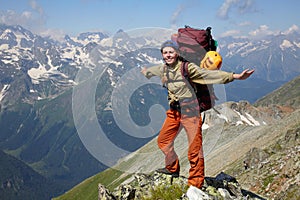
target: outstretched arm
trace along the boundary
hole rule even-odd
[[[251,70],[247,69],[242,72],[243,73],[237,74],[233,74],[233,78],[236,79],[240,80],[244,80],[251,76],[253,74],[254,70]]]
[[[150,68],[143,67],[141,68],[141,72],[145,77],[149,79],[150,78],[154,76],[157,76],[162,77],[162,71],[161,69],[163,65],[155,65],[157,66],[148,67]]]

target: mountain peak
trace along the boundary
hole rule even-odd
[[[116,33],[118,34],[119,33],[123,33],[124,32],[123,29],[119,29]]]

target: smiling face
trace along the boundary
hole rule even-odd
[[[176,51],[173,47],[164,47],[162,50],[162,55],[163,59],[165,62],[167,64],[171,66],[176,63],[178,57],[178,53]]]

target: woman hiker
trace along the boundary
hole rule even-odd
[[[179,48],[176,42],[169,40],[162,44],[161,51],[164,62],[164,64],[159,65],[148,68],[143,68],[141,71],[144,75],[148,79],[154,76],[160,76],[162,83],[168,88],[168,97],[170,108],[166,113],[166,118],[159,133],[157,140],[158,146],[165,155],[165,167],[157,170],[157,172],[171,175],[174,177],[179,177],[180,167],[178,157],[174,149],[174,141],[182,126],[185,129],[187,136],[189,146],[188,149],[188,158],[190,165],[188,181],[188,186],[194,186],[200,189],[202,188],[204,181],[204,157],[202,147],[202,121],[199,109],[199,105],[193,90],[182,75],[181,70],[183,59],[179,54]],[[225,84],[231,82],[236,79],[241,80],[247,79],[255,71],[246,69],[240,74],[231,73],[219,70],[208,70],[200,67],[193,63],[188,63],[188,74],[192,82],[203,84]]]

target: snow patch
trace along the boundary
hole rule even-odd
[[[158,64],[162,63],[161,60],[162,59],[159,59],[151,57],[148,55],[144,53],[143,53],[139,55],[142,55],[145,59],[146,60],[150,63],[154,64]],[[143,61],[142,59],[141,61]],[[139,60],[139,57],[138,58]]]
[[[300,43],[298,43],[294,42],[294,45],[298,47],[299,49],[300,47]]]
[[[236,123],[236,127],[237,126],[245,124],[241,121],[237,121]]]
[[[105,38],[100,41],[100,45],[104,47],[112,47],[113,43],[113,39],[111,38]]]
[[[0,103],[2,100],[5,96],[10,86],[9,84],[5,84],[2,89],[0,93]]]
[[[228,45],[228,49],[231,49],[238,48],[244,45],[246,43],[244,42],[238,42],[236,43],[232,43]]]
[[[253,48],[249,49],[242,53],[241,54],[242,57],[245,57],[251,53],[256,51],[259,50],[255,47],[251,47]]]
[[[0,60],[5,64],[11,64],[12,62],[12,60],[2,60],[4,59]]]
[[[284,50],[288,48],[293,47],[293,45],[290,41],[286,40],[283,40],[283,41],[280,46],[281,50]]]
[[[248,118],[254,125],[255,126],[260,126],[260,123],[256,120],[252,117],[254,116],[249,115],[251,114],[245,113]]]
[[[9,45],[7,44],[1,44],[0,46],[0,50],[5,50],[9,49]]]
[[[205,130],[209,128],[210,126],[206,123],[205,122],[202,126],[202,130]]]
[[[246,116],[245,116],[240,113],[236,111],[233,112],[236,112],[238,114],[241,120],[242,121],[238,121],[236,124],[236,125],[241,124],[244,122],[249,125],[252,126],[259,126],[260,124],[258,121],[253,118],[253,116],[249,115],[251,114],[246,113]]]
[[[221,114],[217,114],[218,117],[225,120],[227,123],[229,121],[227,117],[225,115]]]
[[[19,57],[17,55],[13,54],[10,56],[6,56],[2,57],[5,58],[1,60],[3,63],[8,64],[13,64],[11,63],[19,61]]]
[[[32,68],[27,72],[30,77],[35,80],[39,79],[39,78],[43,77],[44,74],[48,72],[47,71],[45,67],[46,66],[41,66],[43,65],[39,66],[38,68]]]
[[[8,36],[12,31],[9,29],[7,29],[4,31],[3,32],[0,36],[0,39],[3,40],[8,40],[9,38],[9,36]]]

